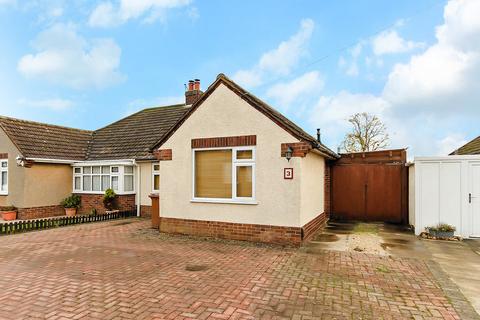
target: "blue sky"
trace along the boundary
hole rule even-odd
[[[408,147],[411,155],[446,154],[479,134],[480,93],[480,1],[471,0],[377,1],[249,1],[139,0],[82,1],[0,0],[0,114],[87,129],[96,129],[144,107],[174,103],[183,100],[183,86],[190,78],[200,78],[205,89],[221,71],[276,108],[313,134],[318,126],[322,129],[324,142],[335,151],[348,129],[346,118],[353,113],[367,111],[378,115],[386,124],[391,137],[391,147]]]

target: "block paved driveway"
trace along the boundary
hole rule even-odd
[[[0,319],[326,319],[458,319],[457,314],[436,283],[426,265],[420,260],[392,258],[364,254],[327,251],[309,253],[301,249],[262,246],[235,242],[208,241],[175,236],[159,235],[157,231],[149,229],[149,221],[128,219],[0,237]]]

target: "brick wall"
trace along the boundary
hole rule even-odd
[[[33,219],[50,217],[55,216],[60,216],[65,215],[65,211],[63,207],[59,205],[53,205],[51,206],[36,207],[26,208],[18,208],[17,219],[25,220],[26,219]]]
[[[307,241],[311,240],[314,235],[325,226],[327,219],[327,215],[324,213],[322,213],[302,227],[303,234],[302,236],[303,242],[307,242]]]
[[[154,154],[159,161],[165,161],[172,160],[172,149],[160,149],[156,151],[155,150]]]
[[[324,210],[327,216],[327,218],[330,217],[331,211],[331,165],[327,160],[325,163],[324,184]]]
[[[191,139],[191,148],[203,148],[226,147],[251,146],[256,146],[256,135],[250,135],[246,136],[239,136],[221,137],[205,138]]]
[[[312,151],[312,146],[310,143],[306,142],[300,142],[296,143],[282,143],[281,146],[281,156],[285,158],[285,156],[289,146],[293,149],[292,157],[305,157],[307,153],[309,153],[311,149]]]
[[[269,243],[298,246],[303,242],[310,240],[313,235],[324,226],[326,219],[326,215],[322,213],[302,228],[296,227],[273,226],[267,225],[246,224],[212,221],[206,221],[160,217],[160,231],[168,233],[192,235],[245,241]]]
[[[81,206],[78,213],[87,213],[91,212],[91,210],[95,208],[97,211],[97,213],[105,213],[106,210],[103,204],[103,194],[79,194],[81,197]],[[135,195],[133,194],[131,195],[117,195],[115,204],[117,209],[122,210],[136,210],[135,199]]]
[[[150,218],[152,213],[152,206],[142,205],[140,207],[140,215],[141,217]]]

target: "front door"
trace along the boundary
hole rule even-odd
[[[470,213],[472,224],[472,237],[480,237],[480,163],[470,163],[470,175],[469,173],[470,180],[470,191],[468,197],[469,197],[468,202],[469,200]]]

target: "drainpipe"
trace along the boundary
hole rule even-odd
[[[141,180],[141,171],[140,166],[136,161],[134,158],[133,163],[134,165],[137,169],[137,175],[136,173],[137,179],[136,178],[137,184],[135,197],[135,200],[137,212],[137,217],[140,217],[141,196]]]

